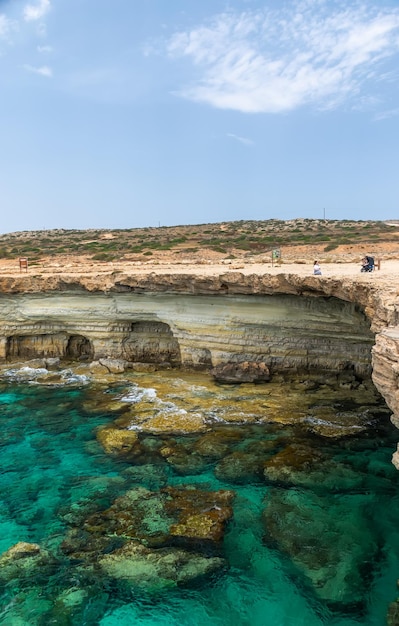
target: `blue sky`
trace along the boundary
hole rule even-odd
[[[399,6],[397,1],[279,0],[112,0],[0,0],[0,232],[49,228],[123,228],[271,218],[399,219]]]

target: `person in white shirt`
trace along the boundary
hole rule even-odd
[[[318,261],[317,260],[314,262],[313,273],[315,275],[322,275],[321,269]]]

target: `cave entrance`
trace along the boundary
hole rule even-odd
[[[144,321],[139,321],[132,324],[128,337],[123,341],[123,357],[129,361],[160,364],[166,362],[175,365],[181,365],[181,358],[179,342],[174,336],[168,324],[162,322]]]
[[[72,360],[88,360],[93,358],[94,350],[91,341],[87,338],[81,335],[71,335],[68,340],[65,356]]]

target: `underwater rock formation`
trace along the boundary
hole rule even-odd
[[[368,527],[364,510],[367,505],[367,496],[361,498],[357,495],[342,496],[334,504],[311,492],[292,489],[285,491],[272,491],[267,499],[264,520],[267,534],[264,541],[273,543],[284,553],[289,556],[320,599],[332,604],[355,605],[363,600],[365,592],[372,570],[372,564],[377,552],[378,548]],[[348,507],[343,505],[343,497],[352,499],[351,515],[348,514]],[[363,559],[367,553],[367,562]]]
[[[46,550],[35,544],[21,541],[10,547],[7,551],[0,555],[0,582],[5,583],[18,579],[20,584],[29,583],[33,575],[37,576],[38,581],[47,579],[55,570],[57,566],[56,559]]]
[[[234,491],[208,491],[192,487],[166,487],[156,492],[138,485],[116,498],[109,508],[89,515],[77,525],[70,528],[61,545],[62,552],[73,560],[90,565],[96,564],[100,554],[100,566],[113,577],[137,581],[134,572],[143,568],[145,559],[151,565],[144,578],[152,588],[157,574],[163,579],[173,580],[177,583],[190,577],[189,571],[192,566],[191,577],[196,577],[221,566],[225,561],[210,556],[210,552],[219,552],[226,525],[233,514],[232,504]],[[175,570],[180,564],[185,572],[180,575]],[[171,566],[173,574],[168,571]]]
[[[100,568],[108,577],[125,581],[137,587],[144,588],[148,591],[152,591],[166,589],[189,582],[203,576],[208,575],[223,567],[225,563],[221,557],[206,557],[202,555],[175,548],[163,548],[157,551],[147,548],[141,544],[131,541],[112,553],[100,557],[98,563]]]

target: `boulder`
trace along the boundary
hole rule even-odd
[[[210,373],[217,382],[230,384],[245,383],[263,383],[270,380],[270,373],[266,364],[262,362],[245,361],[240,363],[228,363],[215,366]]]
[[[99,364],[107,369],[111,373],[117,374],[120,373],[124,373],[129,366],[128,362],[122,359],[100,358],[99,360]]]

